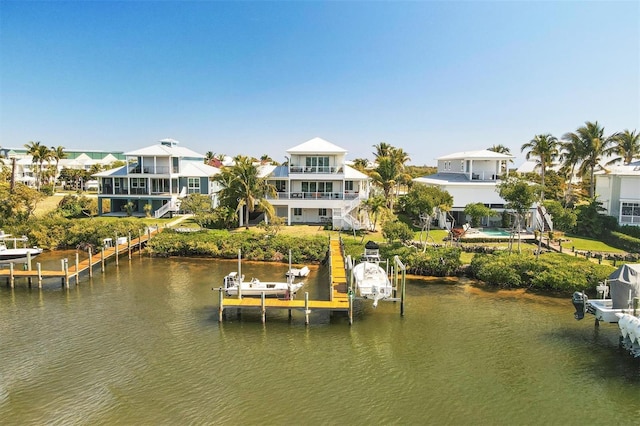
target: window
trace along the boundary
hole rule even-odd
[[[621,202],[621,209],[620,224],[640,224],[640,203],[632,202]]]
[[[190,178],[192,177],[188,178],[188,192],[189,194],[194,193],[200,193],[200,178]]]
[[[294,216],[302,216],[302,208],[294,208],[293,211]]]
[[[352,181],[345,181],[345,190],[348,191],[353,191],[354,186],[354,182]]]
[[[465,161],[463,160],[461,160],[461,170],[463,173],[465,169],[464,165],[465,167]]]
[[[325,208],[320,208],[322,209],[318,209],[318,215],[322,217],[322,216],[326,216],[327,214],[327,209]]]
[[[329,156],[324,156],[322,157],[306,157],[305,161],[305,165],[308,170],[306,171],[312,171],[326,173],[330,171],[329,164]]]
[[[277,192],[286,192],[286,181],[282,180],[276,180],[274,185],[276,189]]]
[[[302,192],[309,192],[313,193],[317,192],[324,193],[328,193],[333,192],[333,182],[307,182],[303,181],[301,184]]]
[[[179,158],[175,157],[172,157],[172,172],[175,173],[179,173]]]

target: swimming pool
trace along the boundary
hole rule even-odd
[[[485,228],[473,233],[468,233],[464,236],[469,237],[477,237],[500,238],[507,238],[511,235],[510,231],[494,228]]]

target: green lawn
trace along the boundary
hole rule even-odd
[[[566,235],[567,241],[563,241],[562,245],[565,250],[568,251],[573,247],[577,250],[583,251],[587,251],[609,253],[623,253],[624,251],[620,249],[610,246],[603,242],[593,239],[583,237],[579,237],[571,235]]]

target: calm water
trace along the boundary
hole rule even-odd
[[[605,325],[596,331],[591,321],[575,322],[569,300],[509,293],[484,292],[466,284],[439,284],[409,281],[406,317],[400,318],[397,304],[383,303],[375,310],[368,305],[358,309],[353,327],[342,314],[313,313],[311,326],[304,327],[304,316],[296,311],[290,323],[286,313],[269,313],[264,327],[257,313],[229,314],[224,324],[217,324],[217,293],[211,291],[237,263],[194,259],[135,259],[108,266],[107,274],[81,280],[80,286],[63,291],[57,282],[48,282],[43,290],[30,289],[21,281],[14,290],[0,286],[0,424],[17,424],[409,424],[638,424],[640,420],[640,363],[617,346],[618,327]],[[244,263],[243,274],[264,279],[281,279],[287,266]],[[314,268],[305,288],[313,296],[325,296],[328,270]]]

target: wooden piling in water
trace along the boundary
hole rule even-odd
[[[222,288],[219,288],[219,301],[218,316],[219,322],[222,322],[223,318],[223,313],[224,307],[223,303],[224,298],[223,296],[223,292]]]
[[[127,242],[128,246],[128,259],[131,260],[131,248],[132,250],[131,243],[131,234],[129,231],[128,236]]]
[[[119,250],[118,237],[116,232],[114,241],[114,245],[115,253],[114,251],[115,258],[115,262],[116,266],[119,266],[119,263],[118,248]]]
[[[42,288],[42,275],[41,264],[38,262],[37,261],[36,268],[37,266],[38,280],[38,287],[41,288]]]
[[[10,268],[10,288],[14,288],[15,283],[14,268],[14,264],[12,263],[9,264]]]
[[[309,293],[307,292],[305,292],[304,303],[305,301],[305,325],[309,325],[309,315],[311,311],[310,312],[309,305]]]
[[[92,253],[92,249],[90,248],[89,247],[88,252],[89,266],[88,271],[90,279],[92,276],[93,278],[93,268]]]
[[[69,289],[70,285],[69,284],[69,276],[68,263],[68,259],[65,258],[64,261],[64,277],[63,279],[65,288]]]
[[[105,250],[103,246],[101,249],[101,272],[105,273]]]
[[[261,294],[261,308],[262,324],[265,324],[266,320],[266,314],[265,297],[265,293],[264,290]]]
[[[77,251],[75,254],[75,279],[76,287],[79,283],[79,254]]]

